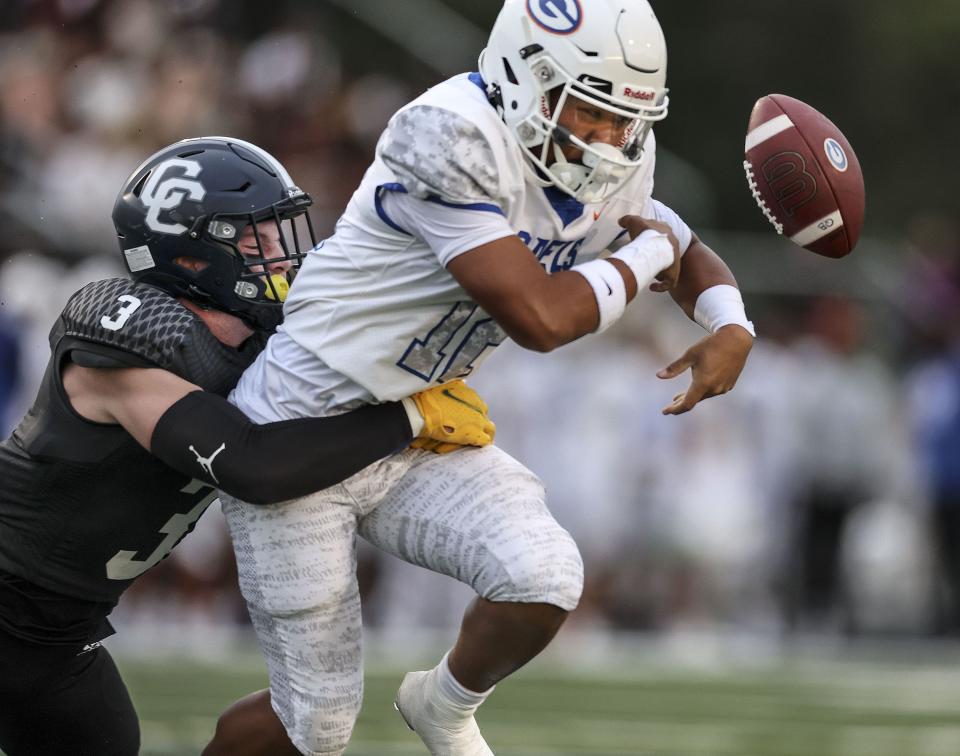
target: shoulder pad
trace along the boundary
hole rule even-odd
[[[156,288],[124,279],[107,279],[84,286],[70,298],[51,335],[51,347],[55,350],[61,340],[66,339],[71,349],[79,349],[103,356],[125,354],[135,358],[137,363],[143,362],[160,367],[165,367],[171,364],[185,339],[198,324],[203,322],[170,295]],[[130,358],[123,358],[122,363],[130,365]],[[83,349],[84,341],[92,348]]]
[[[432,105],[418,104],[400,111],[391,120],[378,149],[382,160],[395,174],[400,182],[409,193],[422,199],[437,197],[453,203],[498,202],[500,182],[497,157],[487,136],[477,124],[450,110]]]
[[[201,319],[168,294],[151,286],[122,279],[109,279],[87,285],[71,298],[50,335],[52,352],[58,355],[71,354],[77,363],[89,367],[153,367],[167,370],[204,389],[225,396],[235,385],[244,369],[254,360],[265,344],[267,334],[255,334],[239,349],[234,349],[219,341]]]

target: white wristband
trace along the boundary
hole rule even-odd
[[[592,288],[597,302],[599,313],[599,324],[595,332],[603,332],[622,316],[627,304],[625,283],[621,274],[615,266],[605,260],[594,260],[583,264],[575,266],[571,270],[578,273],[585,278]]]
[[[409,397],[404,397],[401,402],[407,414],[408,420],[410,424],[413,436],[417,437],[423,429],[425,424],[424,418],[420,413],[415,401]]]
[[[701,293],[697,299],[694,310],[694,320],[706,330],[711,333],[715,333],[721,327],[732,324],[740,325],[755,338],[756,334],[753,324],[747,318],[743,301],[739,290],[734,286],[722,284],[708,288]]]
[[[651,284],[659,273],[670,266],[674,260],[674,254],[673,247],[666,235],[648,228],[626,245],[610,256],[627,264],[633,273],[636,279],[638,290],[642,290]]]

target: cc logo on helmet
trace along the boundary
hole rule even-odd
[[[549,32],[564,35],[575,32],[581,25],[583,13],[579,0],[526,0],[527,12],[537,25]]]
[[[174,235],[181,235],[187,231],[187,227],[178,223],[165,223],[159,219],[160,211],[175,209],[187,198],[197,202],[202,201],[206,193],[204,186],[196,179],[202,168],[200,163],[193,160],[172,158],[158,165],[153,171],[141,193],[140,200],[148,209],[146,216],[146,224],[152,231]],[[163,178],[172,169],[181,169],[182,175]]]

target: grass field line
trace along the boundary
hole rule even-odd
[[[573,666],[546,662],[531,665],[497,690],[477,716],[483,731],[499,756],[925,756],[957,756],[960,752],[960,673],[951,656],[908,656],[870,662],[858,655],[851,659],[813,658],[695,670],[685,666],[674,669],[662,661],[655,669],[634,658],[614,673],[580,664]],[[266,685],[265,668],[256,650],[207,663],[156,657],[148,661],[125,656],[118,660],[143,721],[143,756],[196,756],[212,734],[217,715],[236,697]],[[405,663],[415,650],[396,646],[392,655],[377,656],[367,664],[365,702],[347,756],[401,756],[425,753],[416,736],[408,731],[390,704],[404,671],[417,665]]]

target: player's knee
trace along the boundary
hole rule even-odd
[[[536,543],[530,543],[529,547],[498,559],[496,571],[487,585],[478,587],[480,595],[489,600],[498,602],[547,603],[568,611],[576,608],[583,590],[583,563],[579,550],[571,536],[558,525],[554,524],[554,529],[548,534],[541,532],[537,533]]]
[[[352,602],[358,598],[358,587],[353,567],[342,570],[326,570],[321,573],[314,569],[304,570],[297,575],[294,570],[285,580],[278,580],[272,583],[260,582],[253,590],[245,590],[243,594],[248,606],[276,618],[283,617],[294,617],[342,612],[347,607],[352,607]]]

